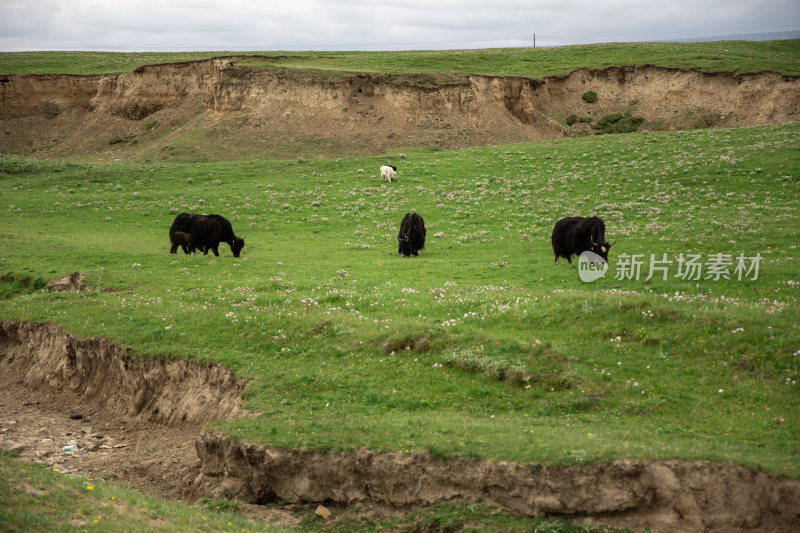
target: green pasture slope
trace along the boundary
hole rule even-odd
[[[144,356],[218,361],[253,381],[246,392],[247,406],[262,413],[259,418],[214,423],[212,427],[237,439],[293,449],[416,451],[534,463],[579,464],[617,459],[681,458],[745,464],[790,477],[800,477],[800,387],[800,298],[798,204],[800,125],[605,136],[452,151],[421,149],[362,159],[263,161],[212,164],[90,165],[0,157],[0,231],[2,235],[0,320],[53,321],[82,336],[106,336]],[[606,277],[586,284],[575,266],[554,263],[548,236],[556,219],[572,214],[598,214],[605,218],[609,239],[616,239]],[[223,244],[220,257],[168,253],[168,226],[182,211],[225,214],[248,243],[239,259]],[[417,259],[397,255],[395,232],[404,213],[413,209],[425,217],[429,240]],[[79,270],[97,290],[81,293],[47,293],[37,285]],[[398,164],[400,178],[392,184],[379,181],[377,167],[387,159]],[[699,279],[684,279],[680,255],[700,265]],[[642,260],[639,274],[624,265]]]
[[[615,43],[557,47],[427,51],[360,52],[286,52],[183,52],[175,53],[75,52],[26,52],[0,53],[0,74],[110,74],[127,72],[144,65],[198,60],[226,56],[254,56],[239,62],[244,65],[310,71],[334,75],[362,72],[399,75],[444,73],[522,76],[540,79],[547,76],[564,75],[578,68],[600,69],[619,65],[655,65],[668,68],[695,69],[707,72],[732,72],[738,74],[768,71],[774,71],[789,75],[800,75],[800,39],[774,41],[729,41],[686,43]]]
[[[527,463],[579,464],[623,458],[694,458],[748,465],[790,477],[800,478],[800,388],[798,201],[800,125],[607,136],[446,152],[421,148],[376,158],[199,164],[101,165],[32,161],[0,153],[0,320],[53,321],[82,336],[107,336],[145,356],[219,361],[252,380],[246,404],[264,414],[256,420],[215,423],[213,427],[236,438],[287,448],[345,450],[357,448],[505,459]],[[395,52],[256,52],[242,65],[296,69],[334,76],[355,72],[401,75],[427,73],[544,76],[565,74],[575,69],[644,64],[738,74],[768,70],[800,76],[800,42],[637,43],[534,49]],[[245,521],[233,502],[208,500],[191,507],[156,500],[97,481],[67,477],[0,452],[0,527],[55,531],[124,525],[130,531],[276,531],[275,526]],[[0,54],[0,73],[120,74],[142,65],[224,56],[228,53],[143,54],[27,52]],[[607,277],[585,284],[574,265],[553,265],[548,234],[561,215],[601,214],[615,243]],[[223,244],[220,257],[168,255],[167,228],[181,211],[224,213],[248,242],[240,259]],[[476,523],[490,531],[530,530],[531,524],[473,505],[446,504],[397,521],[342,523],[339,531]],[[395,236],[401,217],[411,209],[424,215],[428,228],[428,243],[417,259],[397,256]],[[47,281],[80,270],[97,289],[77,294],[52,294],[40,290]],[[380,183],[376,168],[386,160],[399,165],[399,181]],[[681,255],[703,270],[685,278]],[[588,530],[587,526],[548,524],[550,531]],[[309,509],[300,529],[320,528]]]

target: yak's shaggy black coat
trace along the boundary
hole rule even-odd
[[[174,234],[182,232],[191,235],[191,245],[190,249],[195,248],[207,254],[208,250],[212,250],[215,256],[219,256],[218,247],[220,242],[228,243],[230,247],[234,257],[239,257],[241,250],[244,246],[244,238],[235,236],[230,222],[223,216],[216,214],[205,215],[181,213],[174,220],[169,230],[171,246],[170,252],[175,253],[180,244],[180,237]]]
[[[555,257],[555,261],[557,265],[559,257],[565,257],[571,264],[571,256],[580,254],[585,251],[592,251],[607,261],[609,248],[613,244],[605,241],[605,225],[602,219],[596,216],[590,217],[569,217],[563,218],[556,223],[551,236],[551,240]]]
[[[398,242],[398,252],[404,256],[418,256],[418,251],[424,248],[426,233],[426,229],[422,217],[416,213],[407,213],[402,220],[397,238]]]

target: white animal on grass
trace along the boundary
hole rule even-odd
[[[381,175],[381,179],[387,181],[392,182],[396,175],[397,168],[392,165],[384,165],[380,167]]]

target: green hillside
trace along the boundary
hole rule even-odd
[[[214,424],[236,438],[288,448],[429,450],[437,455],[570,463],[618,458],[699,458],[752,465],[792,477],[800,474],[797,443],[798,357],[796,246],[798,127],[780,126],[606,137],[446,152],[428,150],[406,153],[399,180],[390,185],[371,175],[380,159],[294,161],[152,166],[38,163],[3,158],[3,279],[50,279],[80,270],[98,291],[88,295],[6,290],[0,314],[6,320],[55,321],[84,336],[106,336],[144,355],[220,361],[253,382],[247,390],[247,406],[264,414],[256,419]],[[601,214],[614,245],[606,278],[584,284],[573,265],[554,265],[548,234],[559,217],[576,214]],[[248,240],[242,257],[168,254],[167,230],[174,216],[181,212],[222,212]],[[403,258],[396,254],[395,233],[404,213],[413,209],[425,218],[429,238],[419,258]],[[702,269],[697,280],[678,263],[692,253]],[[638,272],[630,268],[631,257],[642,264]]]
[[[378,52],[236,52],[127,53],[119,52],[0,52],[0,74],[110,74],[127,72],[144,65],[201,60],[215,57],[234,56],[253,56],[243,64],[302,70],[316,70],[330,74],[360,72],[383,74],[441,73],[522,76],[539,79],[543,77],[563,75],[580,68],[596,69],[626,65],[653,65],[670,68],[695,69],[707,72],[733,72],[738,74],[768,71],[774,71],[793,76],[800,75],[800,39],[776,41],[730,41],[683,43],[615,43],[556,47],[430,51]]]

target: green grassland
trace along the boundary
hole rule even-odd
[[[784,126],[618,135],[452,151],[422,149],[376,158],[223,163],[95,166],[63,162],[35,162],[4,155],[0,161],[0,230],[4,245],[0,257],[3,291],[0,319],[57,322],[78,335],[108,337],[144,356],[218,361],[253,381],[246,391],[246,406],[262,413],[258,418],[213,423],[214,428],[236,439],[293,449],[428,451],[440,457],[465,456],[533,463],[578,464],[626,457],[699,459],[748,465],[791,477],[800,477],[798,405],[800,369],[798,218],[799,126]],[[606,278],[583,283],[575,266],[554,263],[548,235],[558,217],[597,213],[605,219],[609,239],[616,239]],[[168,253],[168,226],[182,211],[225,214],[248,243],[239,259],[223,244],[220,257]],[[397,255],[395,232],[404,213],[413,209],[425,217],[429,240],[417,259]],[[52,294],[37,288],[42,282],[79,270],[97,291]],[[680,255],[698,254],[704,267],[699,280],[678,278]],[[380,182],[376,168],[387,159],[398,163],[398,182]],[[758,273],[736,270],[736,256],[750,257],[761,256]],[[644,264],[639,277],[624,269],[625,259],[639,253]],[[711,265],[718,254],[729,255],[730,264],[717,276]],[[649,267],[667,265],[667,280],[658,269],[648,281]]]
[[[758,42],[746,41],[729,41],[686,43],[615,43],[556,47],[429,51],[381,52],[193,52],[168,53],[84,52],[26,52],[0,53],[0,74],[111,74],[127,72],[144,65],[191,61],[226,56],[254,56],[239,63],[259,67],[312,70],[331,75],[339,75],[357,72],[400,75],[406,74],[437,73],[523,76],[538,79],[548,76],[564,75],[578,68],[600,69],[620,65],[654,65],[668,68],[695,69],[707,72],[732,72],[738,74],[768,71],[774,71],[789,75],[800,75],[800,39]]]
[[[203,163],[93,165],[67,161],[34,161],[0,153],[0,319],[57,322],[79,336],[107,336],[141,356],[218,361],[251,380],[245,404],[262,415],[255,419],[212,423],[214,429],[241,440],[292,449],[375,450],[571,465],[618,459],[698,459],[746,465],[800,479],[800,388],[800,255],[800,125],[777,126],[617,135],[449,151],[415,147],[380,157]],[[441,74],[441,80],[468,74],[513,75],[540,78],[586,68],[646,64],[711,72],[800,74],[800,40],[768,42],[637,43],[531,49],[396,52],[110,53],[80,52],[0,53],[0,73],[106,74],[127,72],[141,65],[236,55],[253,55],[238,65],[305,70],[332,77],[355,72],[395,75]],[[65,531],[93,527],[133,530],[265,530],[236,514],[234,502],[208,500],[193,507],[170,504],[98,482],[67,476],[0,454],[0,529]],[[576,265],[554,264],[548,237],[557,218],[575,214],[603,216],[612,246],[606,278],[583,283]],[[430,528],[473,523],[485,530],[529,531],[532,524],[471,503],[435,506],[403,519],[322,524],[310,510],[300,529],[331,531]],[[168,228],[174,216],[181,212],[223,213],[248,243],[238,259],[222,244],[220,257],[168,253]],[[404,213],[414,209],[425,218],[429,239],[417,259],[397,255],[395,234]],[[93,291],[49,294],[42,286],[74,271],[84,272]],[[377,168],[387,160],[399,166],[397,182],[380,182]],[[685,262],[694,255],[703,267],[698,279],[684,279]],[[586,527],[543,523],[551,531],[599,530]],[[642,262],[638,275],[629,269],[632,258]],[[758,274],[748,268],[760,257]]]

